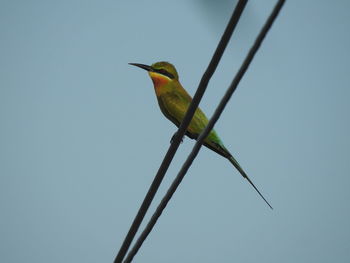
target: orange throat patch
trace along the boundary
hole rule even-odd
[[[161,92],[161,87],[162,87],[170,82],[171,80],[167,77],[161,74],[154,72],[149,72],[149,74],[153,82],[154,86],[154,87],[156,91],[157,96],[159,96]]]

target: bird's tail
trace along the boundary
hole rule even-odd
[[[239,164],[232,155],[228,157],[227,158],[240,173],[253,187],[261,197],[272,210],[273,208],[260,192],[250,179],[243,169],[241,167]]]

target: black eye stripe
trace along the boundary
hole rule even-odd
[[[174,75],[163,69],[155,69],[154,71],[166,76],[172,79],[174,79]]]

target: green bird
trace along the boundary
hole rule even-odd
[[[153,82],[155,91],[160,109],[167,119],[174,123],[178,127],[179,127],[183,119],[192,100],[192,98],[182,86],[179,80],[178,74],[174,66],[167,62],[156,62],[150,66],[136,63],[129,63],[129,64],[143,69],[147,71]],[[239,172],[254,188],[272,210],[272,207],[252,182],[245,172],[229,151],[226,148],[214,129],[213,128],[204,141],[204,145],[220,155],[228,159]],[[197,139],[199,135],[204,129],[208,123],[208,119],[201,109],[197,108],[193,117],[187,129],[186,134],[190,139]]]

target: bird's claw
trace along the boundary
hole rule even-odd
[[[177,132],[175,132],[170,141],[170,143],[173,143],[175,138],[177,134]],[[181,140],[181,143],[183,143],[183,137]]]

